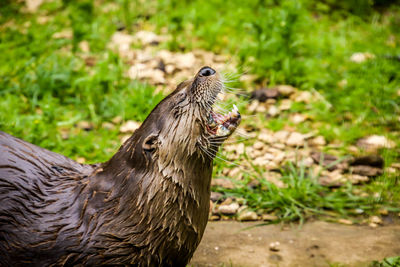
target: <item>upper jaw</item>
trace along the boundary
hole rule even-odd
[[[241,116],[235,104],[232,109],[228,114],[224,115],[217,113],[212,110],[209,112],[207,120],[207,131],[213,136],[218,137],[222,137],[226,136],[227,137],[232,134],[240,123],[241,119]]]

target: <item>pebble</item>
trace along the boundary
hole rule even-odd
[[[280,247],[280,242],[278,241],[274,242],[271,242],[269,245],[270,252],[271,251],[276,252],[280,251],[279,245]]]
[[[258,215],[253,211],[244,211],[239,214],[238,219],[240,221],[254,221],[258,220]]]
[[[132,133],[137,129],[140,127],[140,123],[131,120],[127,120],[122,126],[121,124],[120,131],[122,133]]]
[[[276,88],[282,96],[286,97],[289,96],[294,93],[297,89],[294,87],[290,85],[280,85],[276,86]]]
[[[215,178],[217,179],[212,179],[211,185],[213,186],[217,186],[222,187],[228,189],[232,189],[234,188],[234,184],[230,180],[221,178]]]
[[[296,132],[292,132],[289,136],[287,140],[286,139],[286,144],[290,146],[299,147],[304,146],[304,141],[305,143],[304,136],[300,133]]]
[[[224,215],[232,215],[236,214],[238,209],[239,209],[239,204],[235,202],[228,205],[220,205],[218,208],[218,212],[219,212]]]
[[[263,214],[261,217],[263,221],[273,221],[278,220],[278,217],[276,215],[270,214]]]

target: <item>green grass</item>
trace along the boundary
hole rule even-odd
[[[343,151],[361,137],[372,134],[387,135],[400,146],[400,61],[392,58],[400,54],[400,7],[383,0],[371,2],[367,0],[337,1],[294,1],[256,0],[244,1],[175,1],[85,0],[81,1],[61,0],[46,2],[33,14],[22,12],[23,2],[9,0],[0,5],[0,97],[0,129],[33,143],[73,158],[84,157],[90,162],[106,161],[119,147],[119,129],[104,129],[101,124],[119,116],[124,120],[142,121],[146,115],[164,96],[156,92],[154,87],[128,79],[124,74],[130,65],[107,47],[113,33],[120,29],[133,33],[141,29],[167,32],[172,38],[160,47],[176,51],[188,51],[199,48],[229,55],[238,62],[238,71],[257,75],[257,82],[244,89],[251,90],[262,85],[290,84],[303,90],[318,91],[326,100],[308,104],[294,104],[291,110],[309,115],[313,119],[297,126],[290,124],[287,111],[268,121],[264,116],[258,116],[259,124],[249,119],[246,123],[276,131],[289,125],[304,133],[315,129],[329,141],[338,140],[343,146]],[[283,174],[289,187],[282,189],[262,180],[260,189],[247,189],[246,181],[240,182],[235,190],[223,190],[228,195],[244,198],[247,205],[256,210],[275,213],[283,221],[300,220],[317,215],[352,217],[355,207],[362,207],[367,215],[382,207],[390,208],[398,206],[400,193],[397,177],[384,175],[367,185],[355,186],[348,185],[342,189],[331,190],[321,186],[302,169],[291,168]],[[354,52],[370,52],[376,57],[359,64],[349,61]],[[399,149],[380,152],[388,164],[400,161]],[[87,121],[95,125],[92,131],[81,130],[76,124],[81,121]],[[78,45],[81,41],[87,41],[90,46],[89,54],[84,56]],[[217,176],[223,168],[231,167],[227,162],[217,161],[215,171]],[[71,38],[53,38],[54,34],[67,30],[72,32]],[[364,197],[354,194],[354,189],[359,189],[370,196]],[[238,103],[245,116],[245,99]],[[260,177],[256,170],[245,179]],[[46,17],[49,21],[44,24],[38,22]],[[94,61],[93,65],[87,63],[87,57]],[[66,132],[70,137],[63,138]]]

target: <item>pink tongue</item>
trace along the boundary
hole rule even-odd
[[[226,117],[222,115],[217,113],[212,114],[214,115],[214,120],[215,120],[219,123],[220,123],[224,122],[225,118]]]

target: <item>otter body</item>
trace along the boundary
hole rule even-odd
[[[217,73],[209,67],[203,67],[192,80],[180,84],[176,90],[157,105],[140,127],[121,147],[117,153],[107,162],[93,165],[80,164],[68,158],[28,143],[0,131],[0,266],[72,266],[79,265],[184,266],[189,262],[203,235],[208,217],[212,163],[218,145],[230,135],[240,122],[240,116],[235,107],[233,114],[226,117],[213,112],[211,107],[222,88],[222,84]]]

